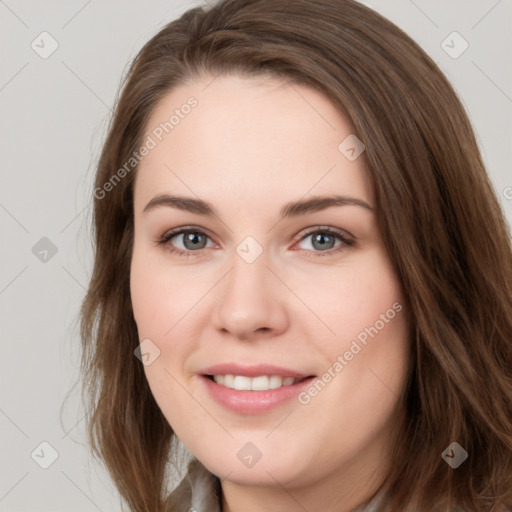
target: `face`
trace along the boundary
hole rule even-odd
[[[398,409],[398,397],[406,384],[409,353],[407,314],[401,290],[378,229],[373,193],[363,158],[358,157],[350,124],[323,95],[304,86],[288,85],[278,80],[226,76],[193,81],[172,90],[152,114],[144,138],[151,148],[139,165],[134,190],[135,239],[131,268],[131,297],[139,336],[149,354],[144,369],[155,400],[178,437],[210,471],[223,478],[223,490],[236,494],[236,489],[285,487],[299,492],[316,487],[338,482],[327,494],[333,501],[342,487],[353,490],[366,486],[372,472],[385,464],[389,441]]]

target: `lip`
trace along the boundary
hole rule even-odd
[[[281,405],[295,397],[317,377],[308,377],[301,381],[295,384],[265,391],[237,390],[223,386],[210,379],[206,376],[202,374],[201,379],[211,397],[218,403],[224,407],[236,413],[253,415],[265,413]]]
[[[301,378],[310,377],[310,375],[286,368],[267,364],[261,364],[248,366],[244,366],[234,363],[222,363],[206,368],[199,372],[201,375],[227,375],[227,374],[251,377],[264,376],[262,375]]]

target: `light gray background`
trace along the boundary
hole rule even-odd
[[[120,511],[117,494],[104,471],[91,459],[85,442],[83,414],[77,387],[66,404],[61,425],[59,413],[63,400],[77,377],[79,354],[77,313],[91,271],[90,208],[94,168],[120,79],[129,62],[144,43],[165,24],[199,2],[169,1],[74,0],[70,1],[0,0],[1,40],[2,55],[0,80],[2,183],[0,191],[0,218],[3,238],[0,277],[0,304],[2,319],[2,339],[0,417],[0,509],[5,512],[24,511]],[[512,216],[511,134],[512,90],[511,36],[512,0],[373,0],[365,2],[404,29],[432,56],[456,88],[472,120],[488,170],[510,223]],[[56,51],[44,60],[31,47],[32,41],[49,48],[38,36],[45,30],[59,43]],[[42,237],[50,238],[58,252],[43,263],[31,250]],[[446,53],[441,44],[452,46],[451,53],[460,51],[462,41],[449,35],[456,30],[470,45],[456,60]],[[58,459],[46,470],[36,463],[50,462],[51,452],[42,442],[47,441],[58,453]]]

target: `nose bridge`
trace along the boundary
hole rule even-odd
[[[268,294],[268,275],[269,271],[267,267],[268,263],[267,258],[261,255],[253,261],[246,261],[244,257],[239,255],[237,247],[237,253],[234,254],[231,263],[231,270],[227,277],[227,283],[225,291],[226,298],[233,297],[241,304],[249,292],[256,298],[260,295],[264,296],[267,291]]]
[[[255,245],[251,246],[251,241],[240,243],[231,261],[231,269],[227,274],[216,298],[214,321],[218,329],[226,330],[239,337],[249,337],[253,331],[264,328],[272,330],[279,330],[285,327],[286,321],[286,314],[283,305],[279,288],[279,282],[267,267],[270,263],[265,252],[261,251],[257,256]]]

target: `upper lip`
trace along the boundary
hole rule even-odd
[[[304,378],[312,376],[292,369],[266,364],[260,364],[247,366],[243,366],[235,363],[221,363],[204,369],[200,372],[204,375],[229,375],[227,374],[251,377],[264,376],[275,376],[299,378]]]

